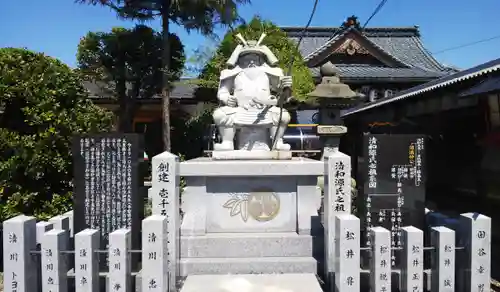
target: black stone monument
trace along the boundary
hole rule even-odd
[[[131,228],[132,249],[140,249],[140,234],[141,222],[144,212],[144,201],[140,192],[143,182],[140,178],[140,165],[143,152],[142,137],[138,134],[109,133],[94,135],[81,135],[73,138],[72,150],[74,167],[74,228],[76,233],[87,228],[100,230],[101,238],[101,249],[106,249],[110,233],[121,228]],[[133,259],[133,266],[137,265]]]
[[[411,135],[365,134],[363,146],[363,186],[364,194],[361,207],[364,228],[366,232],[370,227],[381,226],[391,231],[392,247],[401,247],[401,228],[411,225],[424,231],[425,224],[425,136]],[[364,242],[367,246],[372,245],[367,231]],[[393,254],[393,265],[397,264],[396,258]]]

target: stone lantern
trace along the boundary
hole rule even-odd
[[[344,126],[340,115],[342,110],[348,109],[356,104],[359,96],[357,93],[350,89],[348,85],[340,82],[338,70],[330,61],[321,66],[320,71],[322,78],[321,83],[317,85],[314,91],[308,94],[308,96],[317,99],[320,107],[319,112],[319,124],[317,128],[317,133],[321,138],[323,142],[323,149],[322,158],[328,157],[333,152],[338,150],[341,135],[347,133],[347,128]]]

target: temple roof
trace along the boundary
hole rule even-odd
[[[340,71],[343,78],[355,79],[359,78],[388,79],[398,78],[410,81],[426,81],[455,72],[456,69],[445,66],[437,61],[425,48],[421,40],[418,27],[404,27],[366,28],[363,33],[352,27],[345,29],[337,27],[310,27],[306,31],[299,48],[305,60],[311,68],[314,76],[318,76],[319,70],[315,68],[324,56],[330,52],[348,37],[355,36],[363,41],[368,50],[374,51],[394,64],[387,66],[360,64],[335,64]],[[281,27],[293,41],[298,41],[302,34],[304,27]]]
[[[358,81],[361,82],[368,80],[376,82],[377,80],[384,82],[391,80],[395,81],[420,82],[425,82],[431,79],[442,77],[445,73],[441,72],[424,70],[419,68],[395,68],[365,64],[335,64],[336,68],[340,71],[340,75],[344,81],[350,82],[354,82]],[[311,69],[313,76],[320,76],[318,67]]]
[[[482,94],[493,91],[498,91],[498,73],[500,70],[500,58],[499,58],[462,71],[457,72],[408,89],[400,92],[393,96],[387,97],[368,104],[364,104],[352,109],[348,110],[341,115],[345,117],[396,102],[408,99],[409,98],[415,98],[439,89],[442,89],[453,86],[457,86],[466,81],[472,81],[483,78],[484,83],[480,83],[468,88],[460,93],[457,98],[474,94]],[[492,79],[484,79],[490,77]]]

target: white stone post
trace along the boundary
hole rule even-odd
[[[69,234],[68,230],[54,229],[45,233],[42,238],[41,248],[42,290],[44,292],[68,292],[68,280],[67,275],[68,269],[67,260],[67,256],[62,253],[67,250],[69,239]]]
[[[99,230],[85,229],[75,235],[75,292],[95,292],[99,291],[99,254],[95,252],[100,249],[100,234]]]
[[[68,217],[69,221],[69,234],[70,238],[73,237],[74,237],[74,214],[73,210],[70,210],[62,215]]]
[[[475,213],[466,213],[460,215],[460,245],[464,247],[463,255],[461,264],[465,266],[457,265],[459,269],[459,287],[461,291],[485,292],[490,290],[491,272],[491,218]]]
[[[73,224],[73,215],[72,211],[68,212],[67,212],[62,215],[58,215],[49,219],[49,223],[53,223],[53,229],[64,230],[68,231],[68,236],[69,240],[67,244],[68,244],[66,248],[69,250],[73,250],[74,248],[74,243],[72,234]],[[67,260],[67,268],[70,269],[74,268],[74,257],[68,257]]]
[[[391,232],[383,227],[373,227],[370,229],[372,246],[371,244],[372,251],[370,275],[370,285],[373,292],[386,292],[391,291]]]
[[[351,163],[349,155],[336,151],[325,159],[324,198],[323,206],[324,212],[323,217],[324,222],[325,258],[325,266],[326,278],[328,282],[332,282],[332,277],[335,270],[335,260],[336,240],[335,235],[336,229],[335,224],[337,215],[346,214],[350,214],[351,208]]]
[[[109,286],[108,291],[132,292],[130,256],[129,251],[131,248],[131,231],[128,229],[119,229],[109,234],[109,282],[108,280]]]
[[[176,291],[174,290],[169,290],[169,280],[167,242],[167,220],[166,216],[156,215],[152,215],[142,221],[142,291],[160,292],[171,291]]]
[[[70,229],[70,217],[66,215],[58,215],[51,218],[50,218],[48,222],[53,224],[53,229],[64,230],[69,231]]]
[[[335,217],[336,227],[335,234],[337,241],[335,252],[336,261],[335,272],[335,286],[337,292],[360,292],[360,221],[356,216],[349,214],[340,214]]]
[[[401,291],[405,292],[424,291],[423,278],[424,259],[423,231],[412,226],[402,228],[402,247],[401,256],[402,260],[401,267]]]
[[[180,214],[180,190],[179,161],[179,157],[168,152],[165,152],[153,157],[152,164],[152,199],[153,215],[157,215],[166,216],[167,220],[167,237],[168,259],[167,259],[169,275],[169,288],[174,292],[179,270],[179,266],[180,250],[179,246]]]
[[[3,280],[4,292],[31,292],[38,291],[37,287],[38,281],[38,271],[40,267],[36,264],[35,257],[31,256],[30,252],[36,250],[36,221],[34,217],[21,215],[7,220],[3,222],[3,252],[4,278]]]
[[[41,244],[43,236],[47,231],[54,229],[54,225],[55,224],[44,221],[41,221],[36,223],[36,232],[37,244]]]
[[[431,259],[432,272],[431,281],[431,288],[433,292],[455,292],[455,231],[445,227],[440,226],[431,228],[431,241],[434,248]]]

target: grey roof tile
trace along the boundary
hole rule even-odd
[[[301,42],[299,46],[299,51],[301,52],[302,56],[307,56],[314,52],[318,48],[325,44],[329,39],[330,41],[331,37],[304,37]],[[292,41],[298,42],[300,38],[298,37],[291,37]]]
[[[497,75],[492,75],[500,71],[500,58],[498,58],[471,68],[457,72],[452,74],[448,74],[444,76],[399,92],[396,95],[380,99],[374,102],[368,103],[352,109],[342,115],[344,116],[351,115],[398,101],[417,96],[434,91],[435,90],[457,85],[466,80],[472,80],[482,78],[486,78],[489,76],[499,76]]]
[[[382,48],[388,53],[407,64],[427,70],[440,71],[444,71],[445,67],[436,61],[427,51],[418,37],[368,37],[368,39]]]
[[[394,68],[381,66],[360,64],[335,64],[340,73],[340,77],[343,79],[383,79],[384,81],[389,80],[397,81],[399,79],[403,79],[406,81],[410,79],[428,81],[428,80],[438,78],[448,74],[447,72],[440,72],[425,70],[418,68]],[[311,72],[314,77],[320,77],[319,67],[311,68]]]
[[[395,28],[368,28],[362,33],[365,37],[382,50],[397,60],[410,67],[420,68],[422,70],[406,70],[406,74],[414,74],[412,72],[429,76],[434,74],[434,76],[442,76],[442,72],[453,73],[454,71],[438,62],[425,48],[420,39],[420,34],[417,27],[397,27]],[[321,47],[333,42],[332,37],[336,35],[335,40],[339,38],[340,27],[310,27],[306,32],[299,49],[304,57],[308,56]],[[297,27],[281,27],[293,41],[297,41],[302,34],[303,28]],[[435,73],[422,73],[422,71],[431,71]],[[318,69],[312,69],[314,74]],[[388,74],[390,69],[384,69]],[[400,70],[401,73],[405,70]]]
[[[336,65],[340,72],[340,76],[346,78],[437,78],[442,76],[446,73],[431,71],[424,70],[417,68],[395,68],[379,66],[362,65],[358,64],[353,64],[351,65]]]

